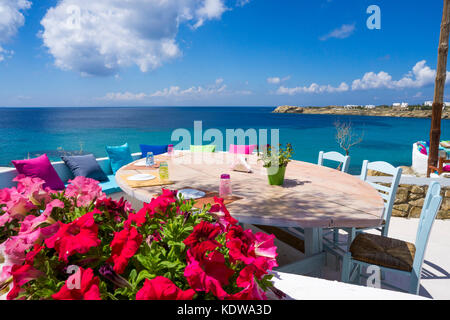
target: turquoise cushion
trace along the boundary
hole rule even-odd
[[[125,145],[119,146],[107,146],[106,149],[107,152],[110,160],[111,168],[113,173],[116,173],[121,167],[133,162],[133,161],[129,147],[127,143],[123,144]]]

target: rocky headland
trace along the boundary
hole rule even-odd
[[[342,106],[313,107],[285,106],[278,106],[272,113],[285,113],[308,114],[325,114],[344,115],[367,116],[396,117],[421,118],[431,118],[432,110],[423,110],[394,107],[378,107],[371,109],[361,108],[347,109]],[[450,110],[444,110],[442,114],[442,119],[450,119]]]

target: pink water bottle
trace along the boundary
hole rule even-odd
[[[169,144],[168,147],[167,152],[169,156],[172,156],[174,151],[174,149],[173,144]]]
[[[230,176],[229,174],[222,174],[221,177],[219,191],[219,197],[226,199],[227,198],[231,198],[232,194],[232,192]]]

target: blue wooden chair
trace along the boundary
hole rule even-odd
[[[345,156],[337,152],[333,151],[324,153],[324,151],[320,151],[319,153],[318,164],[319,166],[323,166],[323,161],[325,160],[329,160],[337,162],[341,163],[340,164],[340,168],[342,172],[348,172],[348,170],[350,163],[350,156]]]
[[[392,271],[402,273],[410,276],[410,280],[409,293],[415,294],[419,294],[421,272],[426,249],[432,227],[436,216],[442,201],[442,197],[440,193],[441,188],[438,182],[432,182],[429,186],[421,213],[415,244],[378,235],[362,233],[357,236],[350,246],[350,251],[344,255],[342,267],[341,280],[344,282],[360,282],[361,268],[376,265],[380,267],[382,271]],[[386,284],[391,287],[395,286]]]
[[[366,159],[363,163],[360,178],[365,181],[377,190],[383,199],[385,204],[385,209],[383,215],[383,222],[382,226],[376,229],[384,236],[388,235],[389,226],[392,213],[393,206],[395,202],[396,195],[398,187],[402,173],[402,169],[398,167],[397,168],[386,162],[379,161],[377,162],[370,162]],[[392,176],[390,186],[386,186],[379,183],[373,182],[368,180],[368,170],[372,170],[376,171]],[[356,232],[357,232],[362,229],[357,229]]]
[[[360,178],[368,183],[377,190],[383,199],[385,204],[385,206],[382,218],[383,222],[381,226],[375,229],[379,231],[381,235],[386,236],[388,235],[390,220],[395,199],[398,187],[402,172],[402,168],[397,168],[386,162],[370,162],[366,159],[363,163]],[[347,241],[347,250],[357,234],[373,228],[334,228],[333,240],[332,245],[331,252],[337,256],[341,255],[346,252],[339,248],[339,230],[342,230],[348,234]],[[384,185],[370,181],[368,181],[368,170],[372,170],[380,172],[384,174],[392,176],[389,187]],[[326,239],[325,244],[330,243]]]

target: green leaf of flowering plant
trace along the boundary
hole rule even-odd
[[[112,199],[100,194],[93,196],[86,192],[82,195],[68,196],[65,192],[53,193],[49,195],[50,200],[60,200],[49,212],[48,221],[32,227],[42,232],[42,238],[35,240],[40,249],[28,248],[23,253],[26,258],[21,266],[30,271],[33,276],[19,288],[17,298],[24,297],[28,299],[50,299],[61,296],[72,298],[81,298],[89,292],[95,292],[95,298],[118,300],[123,299],[136,299],[138,295],[142,295],[143,288],[164,277],[170,280],[171,285],[184,292],[191,292],[194,281],[188,277],[204,272],[200,277],[221,277],[219,270],[224,270],[222,275],[226,280],[218,280],[228,295],[242,294],[246,289],[237,284],[245,274],[250,277],[247,282],[265,291],[270,287],[270,276],[263,270],[259,270],[260,276],[254,276],[256,271],[249,273],[244,272],[258,257],[254,248],[262,244],[250,233],[230,236],[231,222],[224,222],[226,208],[219,203],[205,205],[200,209],[194,207],[196,200],[186,200],[172,193],[163,190],[163,194],[150,202],[138,211],[134,211],[126,201]],[[76,275],[91,277],[82,283],[93,288],[68,289],[70,282],[76,280]],[[206,289],[195,288],[195,299],[217,299],[218,297]],[[196,255],[194,244],[186,242],[189,237],[200,243],[211,241],[200,256]],[[10,231],[5,240],[20,234],[21,221],[14,221],[9,225]],[[237,246],[233,254],[230,248],[233,241],[248,241],[240,248],[242,257],[236,256]],[[38,210],[34,209],[29,214],[38,218],[46,208],[46,200],[39,203]],[[289,146],[281,154],[280,159],[289,160],[292,150]],[[200,229],[203,225],[213,230],[212,235],[202,233]],[[84,178],[89,186],[88,190],[96,190],[95,183]],[[191,272],[194,264],[193,260],[197,259],[198,266],[195,272]],[[78,268],[74,274],[67,271],[74,266]],[[215,267],[205,267],[206,263],[212,263]]]

